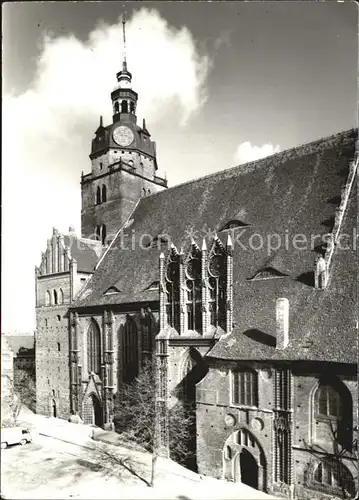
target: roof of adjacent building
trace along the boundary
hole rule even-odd
[[[336,210],[341,200],[341,187],[346,183],[350,161],[354,158],[357,130],[349,130],[263,159],[216,173],[172,188],[142,199],[131,215],[126,228],[115,238],[94,274],[77,298],[74,308],[152,301],[158,300],[158,292],[149,289],[159,279],[158,260],[160,251],[168,252],[169,242],[188,250],[192,235],[200,245],[203,236],[213,236],[215,230],[224,243],[227,236],[226,225],[234,220],[238,227],[234,233],[234,280],[235,328],[233,334],[219,341],[211,352],[212,356],[229,358],[296,359],[324,359],[329,356],[346,362],[356,356],[353,350],[355,314],[355,263],[350,251],[334,254],[331,282],[326,291],[313,288],[313,274],[315,258],[319,255],[321,237],[332,230]],[[290,305],[290,343],[287,349],[280,351],[272,347],[275,336],[275,300],[279,297],[288,297]],[[356,200],[352,195],[345,220],[346,227],[352,227],[354,215],[350,219],[349,212],[356,214]],[[309,241],[314,238],[313,244],[304,249],[294,248],[292,240],[296,236]],[[268,237],[275,245],[281,240],[280,248],[268,250]],[[152,239],[154,244],[146,246]]]

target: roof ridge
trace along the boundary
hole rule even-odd
[[[304,144],[293,147],[257,160],[237,165],[221,170],[181,183],[169,187],[165,190],[157,192],[147,196],[144,199],[160,195],[165,192],[171,191],[173,189],[192,184],[196,182],[223,174],[228,174],[232,172],[243,170],[245,174],[245,168],[257,164],[258,168],[263,168],[266,162],[270,158],[276,157],[281,158],[294,153],[298,153],[312,147],[332,140],[336,137],[349,135],[353,132],[358,130],[355,126],[350,129],[348,129]]]

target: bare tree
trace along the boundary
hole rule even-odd
[[[35,382],[28,372],[24,370],[18,370],[15,375],[14,380],[13,396],[10,405],[11,414],[13,422],[16,423],[20,412],[23,405],[32,410],[34,410],[36,405],[36,391]]]
[[[119,392],[115,401],[115,427],[117,432],[121,433],[124,440],[133,441],[152,454],[151,467],[151,479],[146,483],[150,486],[154,486],[157,459],[159,455],[156,422],[156,392],[155,359],[145,364],[140,373],[131,383],[123,386]],[[183,404],[179,402],[169,411],[170,440],[171,457],[175,460],[183,463],[191,452],[186,445],[190,439],[190,431],[193,426],[193,413]]]

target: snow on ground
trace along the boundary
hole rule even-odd
[[[168,499],[184,500],[209,499],[274,499],[274,497],[253,489],[243,483],[233,483],[199,475],[168,459],[159,458],[157,462],[155,488],[150,488],[146,484],[150,477],[151,461],[151,454],[92,440],[93,427],[79,424],[73,424],[63,420],[45,417],[22,411],[19,418],[19,424],[31,427],[35,441],[30,445],[1,451],[3,455],[2,474],[4,479],[2,487],[6,498],[32,499],[39,498],[68,499],[72,498],[85,499]],[[96,433],[101,434],[102,430],[96,429]],[[112,437],[118,440],[118,434]],[[107,436],[112,433],[102,433]],[[34,470],[35,477],[31,475]]]

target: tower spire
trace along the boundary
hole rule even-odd
[[[117,80],[120,88],[131,88],[131,84],[132,76],[130,72],[129,72],[127,68],[126,45],[126,19],[125,12],[122,16],[122,20],[123,42],[123,56],[122,69],[117,74]]]
[[[126,14],[124,13],[122,17],[123,33],[123,69],[126,70],[127,70],[126,50]]]

